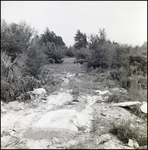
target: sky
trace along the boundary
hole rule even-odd
[[[142,45],[147,39],[147,1],[1,1],[1,18],[5,20],[6,22],[10,23],[15,22],[13,23],[18,23],[21,21],[25,21],[29,25],[37,30],[39,34],[42,34],[47,26],[51,32],[52,30],[57,36],[61,36],[66,45],[69,46],[74,44],[74,37],[78,29],[83,33],[85,33],[88,37],[92,34],[99,34],[99,29],[105,29],[107,35],[107,39],[113,42],[113,41],[117,42],[121,44],[126,44],[135,46],[136,45]]]

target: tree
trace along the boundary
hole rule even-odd
[[[43,50],[44,48],[43,46],[39,45],[39,39],[37,38],[35,38],[32,43],[32,44],[29,48],[27,52],[27,58],[25,62],[26,65],[25,72],[27,75],[34,76],[36,79],[37,77],[40,73],[42,66],[48,63],[48,59],[46,54],[45,54]]]
[[[99,43],[102,44],[106,42],[106,38],[107,36],[105,30],[106,29],[99,29],[99,35],[100,33],[99,39]]]
[[[89,49],[97,49],[99,41],[99,36],[96,34],[97,35],[91,34],[89,38]]]
[[[11,56],[12,57],[12,61],[20,54],[27,50],[27,49],[31,44],[32,41],[34,37],[37,33],[35,30],[25,23],[25,21],[18,23],[20,24],[12,23],[8,24],[3,20],[2,19],[2,23],[1,38],[1,51],[6,51],[7,55]]]
[[[86,48],[87,44],[87,37],[85,33],[83,34],[84,33],[80,32],[80,30],[77,30],[77,32],[74,38],[75,42],[74,47],[77,49]]]
[[[41,43],[45,43],[46,44],[48,42],[52,42],[57,46],[62,46],[66,44],[64,43],[62,37],[58,36],[52,31],[50,31],[48,27],[46,28],[45,29],[45,30],[43,34],[41,34]]]

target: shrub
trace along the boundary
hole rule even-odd
[[[89,55],[90,57],[90,53],[89,49],[85,48],[81,48],[80,50],[75,50],[75,55],[78,61],[80,59],[85,59],[85,61],[88,57]]]
[[[52,58],[50,58],[48,59],[49,63],[54,64],[55,62],[56,61]]]
[[[71,50],[66,50],[65,55],[69,57],[74,57],[75,56],[74,52],[70,49]]]
[[[41,68],[43,65],[47,64],[48,61],[47,56],[43,51],[42,47],[40,47],[38,43],[38,39],[36,39],[32,45],[33,46],[30,46],[27,54],[27,58],[25,62],[26,63],[25,66],[26,64],[25,70],[26,74],[30,76],[34,76],[36,79],[39,74],[40,74]]]
[[[142,146],[147,145],[147,137],[144,135],[140,134],[140,132],[138,131],[140,131],[138,127],[134,128],[131,128],[130,126],[130,122],[126,122],[128,123],[125,123],[121,125],[113,125],[113,127],[108,131],[111,133],[117,136],[117,138],[121,141],[126,144],[128,143],[129,139],[135,139],[138,143],[141,147]]]
[[[131,100],[129,96],[122,93],[120,94],[116,94],[110,95],[108,99],[108,103],[115,102],[113,103],[118,103],[122,102],[129,101]]]

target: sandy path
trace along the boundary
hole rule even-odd
[[[85,141],[90,136],[92,128],[92,121],[94,118],[94,113],[99,114],[105,115],[95,119],[103,121],[98,123],[100,125],[99,129],[105,128],[106,122],[117,120],[121,118],[122,115],[123,119],[126,113],[131,118],[131,114],[122,108],[117,107],[113,107],[109,104],[105,104],[104,101],[108,98],[111,93],[108,89],[100,90],[91,90],[96,94],[90,94],[86,92],[80,93],[77,97],[78,102],[73,102],[74,99],[73,90],[69,88],[70,86],[70,81],[75,80],[77,84],[83,82],[76,75],[75,73],[63,72],[60,77],[63,81],[58,91],[47,96],[46,102],[40,99],[37,101],[33,101],[30,103],[25,103],[11,102],[8,104],[1,103],[1,148],[20,149],[25,149],[23,148],[31,149],[36,148],[40,149],[67,148],[73,145],[77,145],[80,139]],[[111,91],[116,91],[120,89],[115,88]],[[96,106],[96,101],[99,102]],[[134,121],[135,117],[132,116]],[[113,147],[115,148],[121,148],[120,147]]]
[[[47,98],[47,102],[45,103],[44,104],[41,100],[38,104],[38,106],[36,106],[36,102],[32,102],[31,104],[27,104],[15,102],[12,102],[8,104],[2,104],[2,109],[1,126],[2,132],[1,132],[3,136],[1,139],[2,139],[2,148],[17,148],[22,145],[22,148],[34,148],[36,147],[41,148],[45,148],[45,145],[48,145],[48,147],[53,145],[52,138],[54,138],[54,136],[47,139],[43,142],[44,141],[39,141],[38,142],[40,135],[42,140],[43,140],[45,135],[43,133],[41,137],[41,132],[46,131],[45,133],[48,133],[49,131],[58,132],[55,130],[59,129],[64,136],[65,133],[64,129],[65,129],[71,133],[67,137],[67,141],[69,141],[69,137],[72,134],[74,134],[80,130],[83,130],[83,132],[89,132],[90,130],[92,115],[92,110],[91,106],[93,103],[90,99],[94,100],[94,97],[88,96],[83,96],[79,99],[89,99],[89,100],[85,105],[84,109],[80,111],[76,110],[74,106],[72,109],[70,109],[64,108],[64,105],[69,102],[72,102],[73,98],[70,92],[72,92],[71,91],[64,88],[68,86],[70,80],[74,78],[76,74],[68,73],[64,75],[63,82],[61,87],[57,94],[53,95],[49,95]],[[17,144],[11,144],[12,139],[13,139],[16,138],[20,141],[14,141],[14,143],[17,142]],[[29,144],[28,140],[31,137],[33,141],[34,140],[31,145]],[[57,133],[56,137],[59,138],[59,136]],[[59,109],[60,105],[63,108]],[[39,132],[34,132],[37,131]]]

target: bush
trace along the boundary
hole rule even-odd
[[[134,129],[130,127],[130,122],[127,122],[127,123],[120,125],[113,125],[113,128],[110,129],[109,132],[117,136],[117,138],[121,141],[126,144],[128,143],[129,139],[135,139],[138,143],[141,147],[142,146],[147,145],[147,138],[146,136],[139,133],[139,128],[136,128]]]
[[[36,39],[32,45],[33,46],[30,46],[27,54],[27,58],[25,62],[26,63],[26,67],[25,70],[26,74],[30,76],[34,76],[36,79],[37,77],[40,73],[41,69],[42,66],[48,63],[48,59],[46,54],[45,56],[45,52],[44,54],[42,47],[41,48],[38,44],[38,39]]]
[[[36,36],[36,31],[24,22],[21,22],[17,24],[15,23],[11,23],[9,24],[2,20],[1,40],[1,50],[7,52],[8,55],[11,56],[12,60],[12,63],[15,58],[16,58],[18,54],[23,54],[21,53],[27,50],[27,49],[31,44],[33,37]]]
[[[81,48],[80,50],[75,50],[75,56],[77,60],[82,59],[86,60],[90,55],[90,53],[89,49],[85,48]]]
[[[124,94],[123,96],[123,93],[119,94],[116,94],[110,95],[108,99],[108,103],[115,102],[113,103],[118,103],[122,102],[129,101],[131,100],[129,96]]]
[[[76,56],[75,55],[74,52],[70,49],[71,50],[67,50],[65,53],[65,56],[72,57]]]

